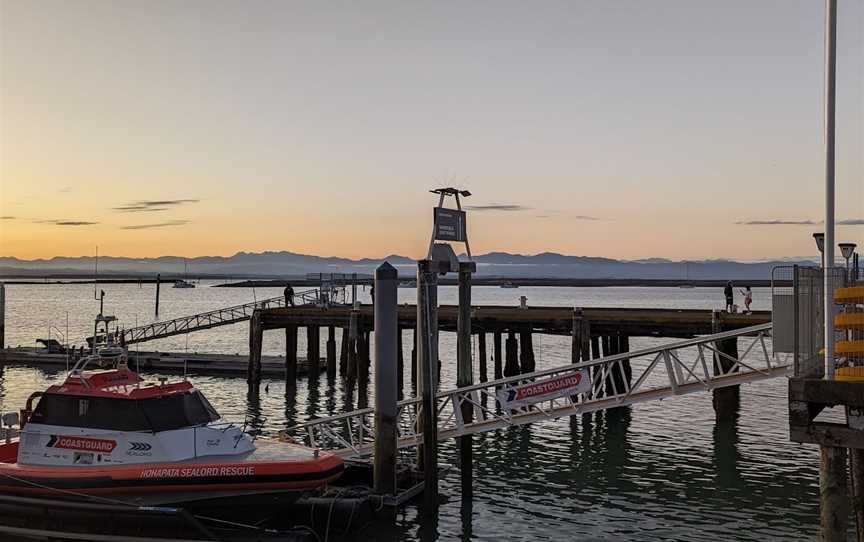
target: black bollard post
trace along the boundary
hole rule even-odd
[[[377,494],[396,495],[397,423],[397,380],[398,338],[397,295],[398,273],[393,266],[385,262],[376,269],[375,276],[374,324],[375,334],[375,400],[374,489]]]

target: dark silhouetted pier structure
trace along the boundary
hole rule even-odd
[[[475,336],[478,347],[479,381],[489,380],[488,369],[491,364],[493,380],[536,371],[534,334],[541,334],[571,337],[571,358],[573,363],[629,352],[631,337],[689,338],[770,323],[770,311],[758,311],[748,315],[723,313],[707,310],[615,308],[527,307],[480,305],[471,307],[471,334]],[[321,328],[327,328],[326,364],[328,377],[333,378],[338,366],[342,376],[363,384],[368,381],[371,360],[369,353],[370,336],[374,326],[374,314],[372,305],[323,307],[307,306],[256,309],[250,320],[248,382],[255,386],[261,379],[261,352],[264,330],[284,329],[286,334],[285,376],[290,386],[296,379],[298,329],[305,328],[307,339],[307,359],[318,359]],[[409,369],[412,383],[416,384],[416,305],[403,304],[398,307],[398,335],[401,342],[410,341],[412,345]],[[441,305],[437,312],[437,330],[457,333],[459,307],[454,305]],[[739,396],[736,389],[723,391],[715,400],[718,418],[734,417]],[[720,343],[718,347],[732,358],[737,356],[737,339],[733,338]],[[623,363],[624,371],[609,378],[619,379],[617,389],[622,389],[620,378],[630,380],[629,363]],[[401,383],[405,364],[400,347],[397,381]],[[335,331],[341,329],[341,351],[337,353]],[[318,378],[318,372],[312,369],[309,378]],[[723,357],[714,362],[723,365]]]

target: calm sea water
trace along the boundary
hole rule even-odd
[[[475,459],[475,494],[472,503],[461,503],[458,470],[454,469],[440,481],[445,501],[436,521],[422,518],[417,508],[411,506],[399,515],[395,526],[374,522],[350,540],[813,540],[818,533],[818,449],[788,442],[786,380],[778,379],[742,387],[741,416],[735,423],[715,425],[710,394],[697,394],[594,414],[506,429],[474,437]],[[355,408],[358,398],[347,394],[338,378],[331,384],[323,377],[314,386],[300,380],[296,395],[286,399],[283,381],[265,380],[270,391],[249,395],[244,380],[193,375],[194,383],[205,392],[225,419],[249,420],[253,431],[270,434],[302,420]],[[35,339],[66,333],[67,315],[70,343],[82,344],[98,308],[91,285],[7,285],[6,344],[32,345]],[[519,296],[527,296],[529,304],[596,307],[714,308],[724,305],[719,289],[639,288],[521,288],[513,290],[478,286],[473,292],[474,303],[517,305]],[[162,288],[160,319],[281,295],[281,289],[225,289],[203,283],[193,290]],[[146,344],[147,350],[247,353],[248,326],[239,324]],[[106,292],[106,313],[115,315],[127,326],[153,321],[154,285],[100,285]],[[0,410],[18,409],[29,394],[64,376],[29,367],[5,366],[0,374]],[[538,369],[569,363],[569,345],[567,338],[541,337],[535,345]],[[451,387],[455,381],[454,335],[441,335],[442,388]],[[284,354],[284,333],[265,333],[264,353]],[[755,309],[770,309],[769,291],[754,289]],[[455,446],[449,441],[441,446],[442,461],[455,464]],[[441,287],[440,303],[456,303],[456,288]],[[632,349],[654,345],[660,340],[633,338]],[[400,288],[400,301],[413,302],[414,291]],[[306,350],[301,332],[301,353]]]

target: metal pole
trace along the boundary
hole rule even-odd
[[[375,341],[374,349],[375,365],[375,426],[374,469],[374,489],[376,493],[395,495],[396,491],[397,414],[397,348],[398,320],[397,295],[398,273],[396,269],[385,261],[375,271],[374,327]]]
[[[824,263],[823,267],[824,277],[824,315],[825,379],[834,379],[834,321],[833,283],[830,271],[834,263],[835,205],[835,108],[836,86],[836,48],[837,0],[826,0],[825,71],[825,201]]]
[[[155,316],[158,317],[159,313],[159,301],[160,293],[161,275],[157,273],[156,284],[156,289],[155,312]]]
[[[429,260],[418,261],[417,283],[417,322],[418,394],[422,399],[419,417],[419,425],[423,431],[422,445],[418,450],[418,458],[424,473],[424,499],[427,512],[437,513],[438,505],[437,436],[437,407],[435,399],[435,386],[437,354],[437,333],[433,326],[436,320],[437,306],[436,302],[437,278]]]
[[[458,293],[459,299],[457,329],[457,388],[472,386],[473,382],[471,352],[471,279],[473,264],[469,262],[460,262],[458,276]],[[473,461],[472,438],[471,434],[457,438],[460,455],[460,463],[462,498],[467,499],[472,498],[473,470]],[[473,408],[469,402],[465,401],[460,405],[462,424],[469,424],[472,420]]]

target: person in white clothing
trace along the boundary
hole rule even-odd
[[[745,313],[749,314],[753,313],[752,312],[750,307],[752,302],[752,290],[748,285],[745,290],[738,290],[744,297]]]

